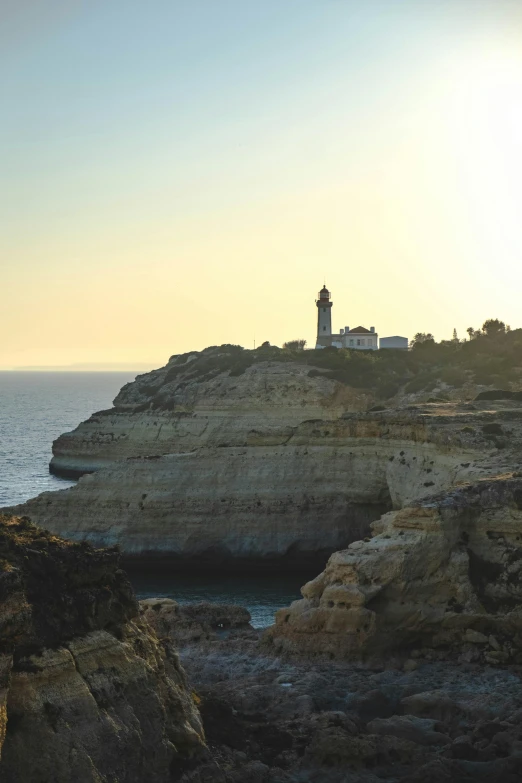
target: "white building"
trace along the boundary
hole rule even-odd
[[[316,349],[328,347],[347,348],[355,350],[377,350],[383,348],[408,349],[408,338],[399,336],[379,338],[374,326],[368,329],[362,326],[351,329],[347,325],[337,333],[332,333],[332,311],[333,303],[330,298],[331,294],[324,285],[317,297],[316,304],[318,313]]]
[[[380,349],[393,349],[408,350],[409,345],[408,338],[399,336],[392,336],[390,337],[385,337],[380,339]]]
[[[347,326],[340,330],[340,334],[343,347],[364,350],[376,350],[378,347],[378,335],[375,330],[375,327],[371,326],[369,330],[361,326],[351,329]]]

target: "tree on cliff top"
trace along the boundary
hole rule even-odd
[[[482,332],[488,336],[496,336],[501,334],[505,334],[509,329],[504,322],[497,319],[487,319],[482,326]]]
[[[430,333],[422,333],[418,332],[420,333],[416,333],[413,339],[410,344],[410,348],[416,348],[424,344],[435,344],[435,340],[434,336]]]
[[[303,350],[308,342],[304,339],[294,339],[283,344],[283,349],[298,350]]]

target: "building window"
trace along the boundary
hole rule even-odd
[[[354,345],[354,341],[355,340],[351,339],[349,341],[350,346],[353,346]]]
[[[326,308],[323,308],[323,312],[325,313],[326,312]]]
[[[357,345],[360,346],[361,344],[361,343],[360,339],[357,339]]]
[[[323,331],[326,331],[326,326],[323,326]]]

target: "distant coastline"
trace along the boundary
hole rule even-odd
[[[35,365],[4,367],[0,367],[0,372],[146,372],[156,368],[161,363],[155,362],[147,363],[82,363],[66,365]]]

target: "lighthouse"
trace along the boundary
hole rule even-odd
[[[331,294],[325,284],[319,292],[316,302],[318,315],[317,322],[317,331],[316,350],[329,347],[341,349],[356,350],[379,350],[379,338],[374,325],[369,328],[361,326],[353,328],[347,326],[332,334],[331,312],[333,304],[330,298]],[[380,349],[395,349],[408,350],[408,338],[397,336],[380,339]]]
[[[317,329],[317,343],[316,347],[325,347],[331,344],[332,333],[331,318],[331,311],[333,304],[330,300],[330,294],[325,284],[319,293],[316,302],[318,312]]]

